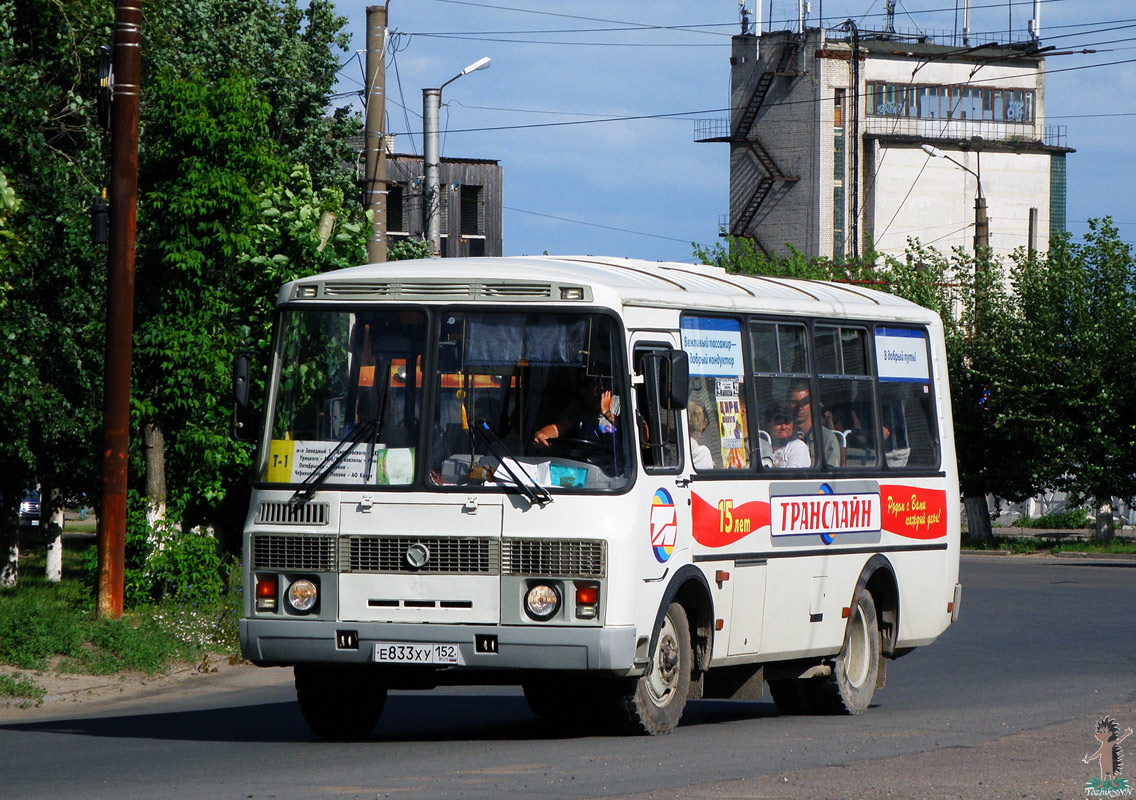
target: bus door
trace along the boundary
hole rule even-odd
[[[708,577],[715,576],[715,617],[724,624],[715,638],[714,654],[734,656],[758,653],[762,634],[767,567],[764,555],[769,524],[769,504],[764,482],[756,479],[756,463],[772,457],[769,433],[752,422],[750,372],[745,362],[745,337],[740,319],[688,313],[681,320],[683,346],[689,357],[688,443],[695,480],[692,486],[692,532],[695,558]]]
[[[640,495],[648,506],[642,510],[645,521],[644,545],[641,558],[643,578],[648,581],[662,581],[677,568],[690,560],[691,539],[689,474],[680,437],[680,410],[685,407],[688,388],[688,361],[672,335],[652,331],[634,333],[632,339],[633,352],[632,361],[634,396],[633,417],[635,421],[639,451],[644,473],[640,480],[645,482],[646,490]]]

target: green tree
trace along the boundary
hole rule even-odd
[[[1019,338],[1020,378],[1029,388],[1029,395],[1019,398],[1039,430],[1053,468],[1046,485],[1068,492],[1073,503],[1096,500],[1098,538],[1111,539],[1114,527],[1110,504],[1113,497],[1131,500],[1136,493],[1136,387],[1126,369],[1136,355],[1136,262],[1130,247],[1121,241],[1116,227],[1107,219],[1090,221],[1090,230],[1079,244],[1057,239],[1044,259],[1019,258],[1014,270],[1014,332]]]
[[[340,55],[348,53],[350,41],[345,18],[337,14],[331,0],[309,0],[302,9],[298,0],[156,0],[147,7],[147,34],[144,38],[144,86],[165,68],[213,84],[229,76],[234,67],[241,68],[270,107],[265,134],[295,162],[308,165],[316,190],[336,186],[350,199],[356,194],[354,169],[343,169],[356,160],[348,138],[361,130],[360,118],[343,107],[328,113],[332,92],[341,69]]]
[[[231,440],[231,367],[237,350],[265,350],[274,297],[283,280],[361,261],[365,242],[361,215],[350,212],[337,188],[315,191],[307,167],[294,166],[268,133],[272,109],[251,78],[236,73],[211,84],[198,76],[184,78],[167,69],[155,75],[148,101],[147,143],[141,159],[139,245],[134,408],[145,438],[150,500],[156,502],[167,484],[174,516],[186,525],[207,524],[218,527],[237,510],[224,508],[233,488],[243,486],[250,455],[247,446]]]
[[[90,204],[104,186],[103,139],[94,122],[95,68],[98,46],[109,38],[111,9],[106,3],[83,0],[63,4],[46,0],[0,0],[0,163],[10,187],[22,201],[20,208],[7,208],[7,251],[0,260],[2,296],[0,318],[0,362],[4,364],[0,389],[0,491],[3,497],[2,524],[15,524],[15,509],[24,491],[41,483],[45,519],[51,515],[52,503],[74,499],[97,486],[102,352],[102,306],[105,277],[105,254],[90,242]]]

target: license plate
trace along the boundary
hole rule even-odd
[[[460,665],[464,664],[459,646],[455,644],[433,643],[412,643],[378,642],[375,646],[375,661],[382,663],[421,664],[445,664]]]

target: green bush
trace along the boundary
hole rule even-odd
[[[1018,525],[1025,528],[1050,530],[1055,529],[1077,529],[1091,527],[1092,521],[1087,511],[1082,508],[1068,508],[1061,511],[1050,512],[1034,519],[1023,517],[1018,521]]]
[[[217,540],[207,535],[182,532],[173,526],[160,524],[156,528],[147,521],[145,499],[132,490],[128,497],[125,539],[124,577],[124,605],[128,608],[136,608],[166,600],[182,603],[205,605],[217,603],[224,591],[225,579],[222,560]],[[88,584],[93,589],[97,581],[97,553],[92,549],[86,556],[84,570]]]
[[[214,604],[221,598],[225,584],[222,571],[222,561],[215,538],[199,534],[178,532],[164,538],[162,548],[153,554],[150,564],[153,581],[152,596],[156,599],[165,599],[197,605]]]

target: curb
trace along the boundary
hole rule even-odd
[[[992,557],[1006,557],[1018,560],[1027,560],[1046,565],[1061,566],[1082,566],[1136,568],[1136,554],[1085,553],[1037,554],[1014,554],[1007,550],[964,550],[960,554],[964,556],[981,558]]]

